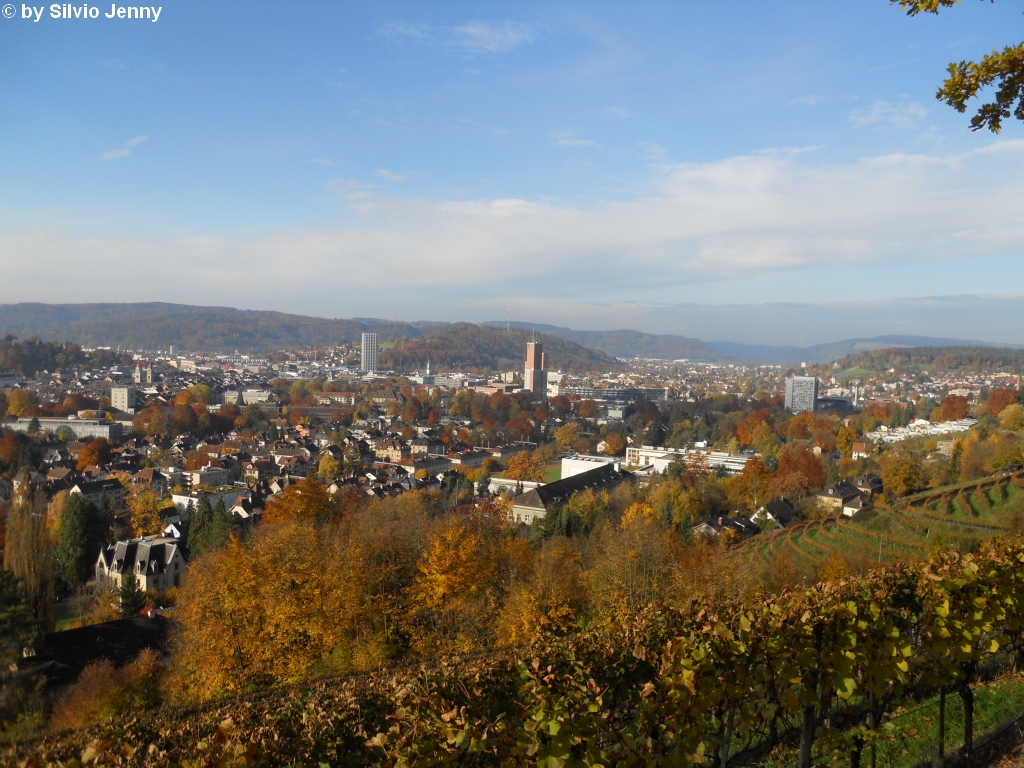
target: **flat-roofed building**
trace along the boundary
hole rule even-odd
[[[787,379],[785,391],[785,408],[793,413],[811,412],[816,410],[818,395],[818,379],[813,376],[794,376]]]

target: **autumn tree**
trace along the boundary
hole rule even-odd
[[[963,418],[968,414],[970,407],[967,398],[961,395],[948,395],[943,402],[943,418],[947,421],[955,421]]]
[[[46,631],[52,631],[54,620],[55,583],[56,573],[53,554],[47,530],[47,500],[42,490],[30,491],[26,488],[19,491],[11,503],[7,515],[5,544],[3,553],[5,569],[22,583],[35,619]]]
[[[132,486],[128,492],[126,502],[133,535],[139,537],[159,533],[161,529],[160,512],[162,505],[162,499],[149,485],[141,483]]]
[[[498,621],[496,634],[498,644],[514,646],[544,636],[567,634],[580,628],[587,615],[589,591],[583,556],[578,543],[572,539],[559,537],[545,542],[534,558],[527,577],[514,585],[503,607]]]
[[[341,463],[330,453],[325,453],[322,457],[318,466],[318,476],[325,481],[330,481],[337,477],[341,471]]]
[[[27,389],[15,389],[8,397],[8,412],[15,416],[24,417],[35,415],[37,409],[39,405],[38,397],[34,391]]]
[[[620,455],[625,448],[625,440],[616,432],[610,432],[605,439],[605,451],[608,455],[613,456]]]
[[[80,473],[90,466],[102,466],[108,463],[110,454],[110,445],[105,438],[96,438],[87,444],[77,458],[76,468]]]
[[[1015,403],[1006,407],[1000,414],[1000,422],[1005,429],[1016,431],[1024,428],[1024,406]]]
[[[1000,132],[1003,120],[1012,116],[1019,120],[1024,120],[1024,78],[1021,74],[1024,70],[1024,41],[1016,46],[1008,45],[982,57],[979,62],[961,60],[948,65],[948,75],[936,94],[936,98],[962,113],[966,112],[968,102],[975,98],[983,91],[994,89],[993,98],[981,104],[970,122],[971,130],[976,131],[984,128],[996,133]],[[897,4],[911,16],[926,12],[937,14],[942,7],[950,8],[960,0],[889,0]]]
[[[270,498],[267,503],[263,519],[265,523],[272,524],[284,522],[291,520],[306,521],[321,524],[337,519],[339,512],[338,504],[329,492],[327,486],[316,477],[308,477],[291,484],[280,494]]]
[[[503,477],[510,479],[542,482],[544,478],[544,463],[536,457],[534,453],[526,451],[520,451],[506,461]]]
[[[990,416],[997,417],[1009,406],[1018,402],[1018,393],[1016,389],[997,387],[990,392],[985,402],[986,413]]]
[[[579,441],[581,435],[579,425],[573,422],[570,422],[557,429],[555,433],[556,441],[560,449],[573,446]]]
[[[891,498],[902,496],[919,488],[923,483],[923,473],[919,463],[910,453],[899,451],[889,455],[883,462],[881,476],[886,494]]]
[[[579,415],[584,418],[595,418],[598,413],[597,403],[591,399],[586,399],[581,401],[579,409]]]
[[[730,479],[727,486],[727,497],[731,508],[745,510],[748,514],[752,514],[768,500],[768,491],[772,476],[768,466],[756,455],[747,461],[741,473]]]

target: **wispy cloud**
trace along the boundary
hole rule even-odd
[[[868,108],[856,108],[850,114],[850,120],[857,128],[871,125],[884,124],[899,128],[912,128],[928,114],[926,108],[917,102],[903,103],[896,103],[884,101],[876,101]]]
[[[325,182],[325,187],[330,194],[341,201],[348,202],[354,202],[365,201],[373,197],[379,185],[369,184],[355,179],[330,179]]]
[[[554,139],[557,146],[583,147],[597,147],[601,144],[591,140],[576,137],[573,132],[561,131],[551,132],[551,137]]]
[[[140,145],[147,140],[147,136],[141,135],[128,140],[118,149],[107,151],[100,154],[100,159],[104,161],[108,161],[122,158],[130,156],[134,148]]]
[[[375,171],[377,176],[390,182],[401,183],[408,183],[411,179],[407,176],[384,169],[382,169]]]
[[[481,21],[470,21],[458,26],[445,26],[396,22],[383,25],[378,29],[379,33],[396,43],[411,43],[460,51],[473,54],[482,53],[507,53],[535,39],[538,29],[535,25],[509,21],[497,24]]]

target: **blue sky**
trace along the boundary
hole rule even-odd
[[[1021,40],[1024,23],[1020,2],[966,2],[937,16],[909,18],[887,2],[457,3],[183,2],[164,5],[159,20],[48,18],[0,19],[0,301],[163,301],[273,309],[326,316],[485,320],[505,316],[582,328],[623,327],[760,343],[810,343],[886,331],[1024,342],[1019,296],[1024,275],[1024,129],[1011,122],[1000,137],[968,131],[968,119],[933,99],[947,64]],[[985,296],[982,306],[1010,308],[1001,327],[971,327],[958,298],[944,315],[900,299],[931,296],[928,306],[965,294]],[[811,305],[800,321],[765,323],[773,303]],[[716,305],[703,323],[692,305]],[[879,331],[865,318],[892,317]]]

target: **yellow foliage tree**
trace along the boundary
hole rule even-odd
[[[159,533],[161,528],[159,512],[161,508],[161,497],[149,486],[145,484],[136,484],[130,488],[126,503],[133,535],[137,537]]]

